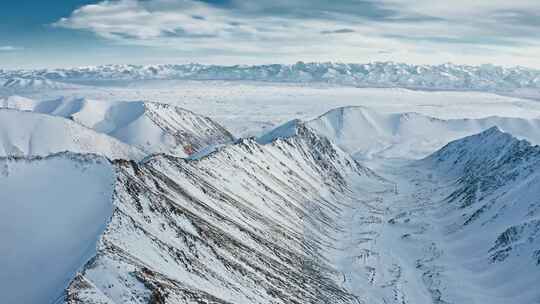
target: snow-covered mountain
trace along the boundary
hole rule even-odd
[[[102,155],[112,159],[121,159],[140,160],[145,156],[143,152],[112,137],[100,133],[67,119],[44,114],[7,109],[0,109],[0,157],[11,156],[45,156],[59,152],[68,151],[79,153],[92,153]]]
[[[41,295],[56,295],[58,285],[66,275],[83,266],[82,270],[68,286],[65,302],[70,303],[186,303],[196,301],[200,303],[355,303],[355,298],[341,283],[342,275],[330,262],[333,244],[344,228],[339,221],[341,214],[349,209],[354,200],[356,190],[351,181],[359,182],[376,192],[388,187],[387,183],[368,169],[360,165],[326,139],[318,136],[300,123],[288,139],[277,139],[263,146],[252,139],[243,139],[196,160],[188,160],[160,154],[149,158],[142,163],[118,160],[112,163],[115,180],[111,186],[107,168],[93,165],[101,162],[91,157],[88,163],[78,164],[85,156],[75,157],[64,154],[33,160],[8,160],[1,184],[15,187],[5,197],[17,196],[20,187],[42,187],[41,178],[52,168],[59,168],[55,174],[66,176],[54,180],[55,186],[41,188],[40,199],[20,197],[29,204],[38,204],[50,195],[56,197],[58,208],[72,203],[66,210],[77,207],[80,202],[73,202],[69,193],[76,193],[78,188],[73,186],[65,196],[60,190],[76,181],[79,186],[93,185],[83,190],[97,194],[84,199],[102,198],[96,206],[105,206],[112,201],[112,216],[99,240],[96,254],[86,265],[71,263],[50,273],[58,278],[25,297],[30,301]],[[67,253],[72,244],[59,238],[59,252]],[[34,263],[50,257],[49,251],[32,255]],[[25,222],[14,221],[11,231],[23,229]],[[108,219],[108,213],[89,211],[90,215]],[[13,273],[25,268],[25,263],[12,264]],[[67,237],[76,238],[81,231],[76,226]],[[16,298],[18,289],[12,289],[7,299]],[[80,223],[100,221],[90,216]],[[25,174],[33,175],[35,179],[21,180]],[[37,191],[32,190],[27,195],[35,195]],[[92,248],[77,245],[73,245],[78,248]]]
[[[43,101],[32,101],[23,97],[12,96],[0,101],[0,106],[48,114],[68,118],[80,124],[91,128],[100,133],[107,134],[148,154],[159,153],[166,153],[184,157],[197,152],[210,145],[223,144],[233,141],[234,137],[224,128],[209,118],[178,107],[157,103],[137,101],[129,102],[109,102],[89,100],[82,98],[61,98]]]
[[[382,113],[363,107],[342,107],[330,111],[308,122],[308,126],[337,144],[343,149],[359,159],[368,159],[375,156],[390,158],[419,158],[424,157],[440,148],[450,141],[483,131],[491,127],[496,126],[520,138],[524,138],[534,143],[540,143],[540,119],[532,119],[501,117],[490,117],[479,119],[456,119],[442,120],[416,113],[398,113],[392,114]]]
[[[250,138],[204,150],[187,159],[160,153],[140,161],[108,159],[88,154],[59,153],[48,157],[13,157],[0,159],[0,188],[1,214],[9,215],[0,224],[0,239],[10,244],[8,254],[0,256],[0,267],[21,275],[9,282],[11,276],[0,274],[0,286],[7,286],[4,299],[22,299],[30,304],[46,298],[72,304],[169,303],[431,303],[443,304],[482,303],[536,303],[540,295],[535,287],[540,277],[540,207],[536,200],[540,187],[540,148],[494,128],[450,143],[421,161],[375,157],[365,162],[377,168],[377,173],[358,163],[338,145],[355,144],[374,149],[387,140],[394,145],[398,136],[413,136],[433,149],[443,138],[482,129],[495,121],[534,139],[534,129],[527,135],[525,126],[536,127],[530,121],[496,118],[442,121],[416,114],[379,114],[364,108],[341,108],[308,122],[294,120],[257,139]],[[91,121],[99,111],[82,110],[92,103],[85,100],[36,103],[20,97],[2,101],[7,105],[50,114],[4,110],[18,122],[2,119],[8,126],[29,125],[16,115],[38,116],[82,126],[56,115]],[[33,275],[38,264],[56,265],[65,260],[61,267],[44,267],[42,276]],[[131,118],[132,104],[116,110]],[[21,288],[37,285],[20,298]],[[46,139],[51,140],[62,132],[48,132]]]
[[[534,287],[540,276],[537,266],[540,260],[540,206],[535,199],[540,193],[540,148],[493,127],[478,134],[454,141],[425,159],[408,161],[385,158],[374,158],[366,161],[393,184],[393,191],[361,194],[361,201],[340,219],[344,226],[353,228],[334,246],[347,248],[347,255],[336,253],[332,264],[342,272],[349,291],[368,303],[533,303],[540,299],[540,294]],[[386,134],[384,126],[397,126],[386,120],[379,120],[370,113],[368,123],[358,117],[349,120],[360,144],[377,143],[377,139]],[[471,132],[476,128],[482,130],[487,124],[482,120],[435,121],[443,127],[431,126],[432,121],[428,120],[429,124],[420,130],[429,130],[425,138],[418,138],[419,142],[438,136],[444,138],[451,131]],[[293,136],[296,125],[311,126],[311,122],[303,123],[295,119],[258,139],[262,142]],[[535,129],[526,129],[532,125],[518,120],[494,118],[493,123],[501,123],[520,132],[530,131],[534,139]],[[330,119],[332,126],[347,124],[341,119]],[[419,131],[418,121],[412,124]]]
[[[15,76],[4,79],[0,78],[0,91],[17,92],[32,92],[44,90],[59,89],[66,89],[75,88],[76,86],[72,84],[57,82],[47,78],[39,76],[34,76],[24,77]]]
[[[348,179],[354,175],[377,184],[382,182],[368,170],[360,166],[326,140],[318,137],[306,128],[298,128],[295,137],[263,145],[248,139],[226,147],[199,160],[191,161],[159,155],[140,165],[127,162],[116,163],[118,174],[114,200],[116,211],[100,243],[97,256],[85,268],[68,289],[68,303],[139,303],[158,302],[181,303],[195,301],[202,303],[265,303],[318,302],[351,303],[355,298],[338,284],[340,277],[334,268],[325,261],[324,252],[341,225],[335,219],[350,200]]]
[[[540,204],[537,199],[540,194],[540,148],[493,127],[481,133],[452,142],[437,152],[420,162],[420,166],[424,167],[437,176],[444,186],[431,193],[432,198],[436,193],[443,194],[443,198],[431,212],[437,219],[438,229],[443,232],[441,243],[447,244],[441,259],[436,258],[419,267],[433,274],[436,268],[440,268],[440,292],[454,295],[443,296],[441,300],[452,303],[461,298],[473,303],[534,303],[540,299],[540,293],[534,288],[540,277]],[[461,274],[464,279],[469,278],[468,287],[456,282]],[[450,260],[456,268],[452,271],[447,267]],[[451,289],[462,288],[461,294]],[[450,276],[453,280],[444,280]]]
[[[64,69],[26,70],[0,70],[0,78],[8,78],[19,77],[30,78],[34,77],[63,82],[88,83],[98,83],[102,82],[166,79],[217,80],[237,80],[283,82],[298,82],[303,83],[318,82],[367,87],[397,87],[421,89],[452,90],[468,90],[511,91],[522,88],[540,88],[540,71],[521,67],[507,68],[492,65],[470,66],[446,64],[432,66],[426,65],[413,65],[390,62],[379,62],[364,64],[326,63],[307,63],[299,62],[292,65],[279,64],[247,66],[240,65],[232,66],[203,65],[199,64],[175,65],[151,65],[147,66],[131,65],[110,65]]]

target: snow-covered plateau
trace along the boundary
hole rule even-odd
[[[540,103],[531,99],[497,95],[492,92],[408,90],[412,88],[483,90],[538,87],[538,72],[522,68],[474,67],[446,65],[432,67],[391,64],[352,65],[300,64],[289,66],[222,67],[194,65],[118,66],[32,71],[0,71],[0,78],[45,79],[26,91],[15,85],[0,98],[0,267],[1,303],[131,304],[224,303],[479,304],[540,303],[540,200],[540,112]],[[367,86],[398,86],[407,88],[356,88],[361,74]],[[407,78],[413,85],[401,85]]]

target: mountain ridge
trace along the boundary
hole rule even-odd
[[[492,282],[504,291],[488,290],[492,296],[506,292],[506,297],[521,298],[520,302],[526,303],[537,300],[539,296],[533,290],[521,293],[516,291],[539,279],[540,275],[538,270],[540,246],[540,207],[535,199],[539,195],[540,175],[540,147],[525,140],[519,140],[510,134],[503,132],[496,126],[484,131],[450,143],[435,153],[417,163],[438,174],[449,189],[441,192],[443,196],[439,206],[440,210],[434,211],[448,237],[453,242],[451,249],[456,253],[461,264],[474,263],[476,273],[486,276],[485,282]],[[512,277],[512,283],[504,284],[497,278],[504,274],[508,275],[512,273],[520,273]]]
[[[15,96],[11,96],[0,102],[0,106],[42,113],[67,118],[96,131],[113,137],[148,154],[161,153],[169,153],[179,156],[186,157],[210,145],[228,143],[234,140],[234,136],[219,124],[207,117],[182,108],[160,103],[144,101],[131,101],[109,102],[90,100],[83,98],[62,98],[40,101],[36,101]]]
[[[475,119],[441,119],[432,117],[414,112],[402,113],[381,113],[367,107],[353,107],[349,106],[331,110],[305,123],[320,134],[329,138],[343,149],[359,159],[369,159],[374,157],[393,158],[422,158],[439,149],[450,141],[480,132],[492,126],[497,125],[514,134],[535,143],[540,143],[540,119],[530,119],[493,116]]]
[[[199,160],[188,160],[165,155],[154,156],[140,164],[119,161],[115,203],[117,210],[100,243],[98,254],[68,288],[67,302],[72,303],[104,296],[117,303],[137,303],[144,299],[167,299],[174,301],[198,298],[201,302],[223,303],[241,301],[245,299],[284,302],[309,300],[316,302],[332,298],[334,302],[351,303],[354,298],[338,286],[332,278],[335,271],[325,263],[320,252],[339,225],[333,218],[347,199],[347,183],[344,174],[361,174],[370,180],[371,173],[355,162],[325,139],[320,140],[306,129],[300,129],[297,136],[263,145],[258,144],[254,139],[241,140]],[[183,248],[181,254],[149,260],[145,253],[147,246],[165,247],[171,254],[177,250],[173,247]],[[134,275],[118,270],[121,278],[113,284],[116,291],[111,291],[103,280],[118,269],[123,269],[129,265],[137,267]],[[138,286],[135,293],[141,298],[120,297],[119,290],[127,290],[122,280],[127,280]],[[228,273],[225,277],[217,271],[227,264]],[[181,236],[180,241],[168,232],[167,226]],[[255,283],[258,289],[245,289]],[[174,268],[163,266],[174,262]],[[194,243],[186,248],[183,242]],[[166,225],[162,231],[159,221]],[[335,197],[340,197],[344,202],[340,203]],[[210,289],[206,281],[213,282]],[[137,281],[145,282],[143,288]],[[214,248],[211,252],[203,248]],[[236,233],[230,236],[230,229]]]

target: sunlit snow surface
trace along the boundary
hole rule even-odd
[[[184,149],[187,144],[195,152],[211,144],[223,144],[233,140],[232,135],[221,126],[210,119],[182,108],[153,102],[131,101],[103,101],[78,98],[61,97],[43,100],[34,100],[18,96],[10,96],[0,99],[0,107],[50,115],[34,115],[34,120],[42,121],[46,119],[66,125],[65,129],[71,130],[75,127],[83,129],[83,125],[89,129],[86,133],[95,131],[112,142],[120,141],[139,154],[166,153],[182,157],[188,156]],[[29,123],[21,123],[26,126],[20,129],[20,133],[30,137],[34,128],[28,127]],[[27,117],[32,115],[12,112],[8,115],[14,120],[17,116]],[[141,159],[125,152],[123,159]],[[13,129],[15,124],[5,117],[7,127]],[[74,152],[99,152],[75,150],[66,145],[65,149]],[[119,158],[109,152],[100,154],[113,158]],[[45,127],[41,132],[54,134]],[[4,132],[6,137],[11,136],[12,130]],[[73,130],[71,135],[85,132]],[[53,137],[64,138],[69,137],[57,134]],[[57,138],[48,138],[41,136],[48,141],[53,141]],[[102,145],[96,140],[94,144],[98,147]],[[55,116],[61,117],[67,119],[59,119]]]
[[[322,135],[329,138],[346,151],[353,155],[356,159],[365,160],[376,158],[398,158],[403,159],[422,158],[441,148],[450,141],[481,132],[491,127],[496,126],[505,131],[536,144],[540,143],[540,119],[492,116],[483,118],[471,119],[466,118],[456,119],[439,119],[416,113],[403,113],[391,114],[377,112],[365,107],[342,107],[330,111],[308,122],[308,126],[312,128]]]
[[[54,116],[31,112],[8,109],[0,109],[0,157],[11,156],[27,157],[43,156],[66,151],[78,153],[96,153],[112,159],[128,159],[139,160],[143,158],[145,154],[137,148],[118,141],[114,138],[85,127],[70,120]]]

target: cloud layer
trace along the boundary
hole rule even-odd
[[[493,63],[508,65],[518,64],[540,66],[540,60],[536,55],[540,50],[540,39],[537,34],[540,27],[540,6],[537,0],[518,0],[512,1],[490,0],[456,0],[451,3],[427,0],[348,0],[338,1],[316,0],[261,0],[257,1],[229,0],[197,1],[193,0],[109,0],[78,8],[69,15],[55,22],[54,26],[78,30],[90,31],[103,38],[120,44],[149,46],[177,50],[183,54],[192,54],[197,58],[224,56],[284,62],[293,59],[363,61],[377,60],[422,61],[432,62],[453,61],[465,63],[473,63],[486,58]]]

